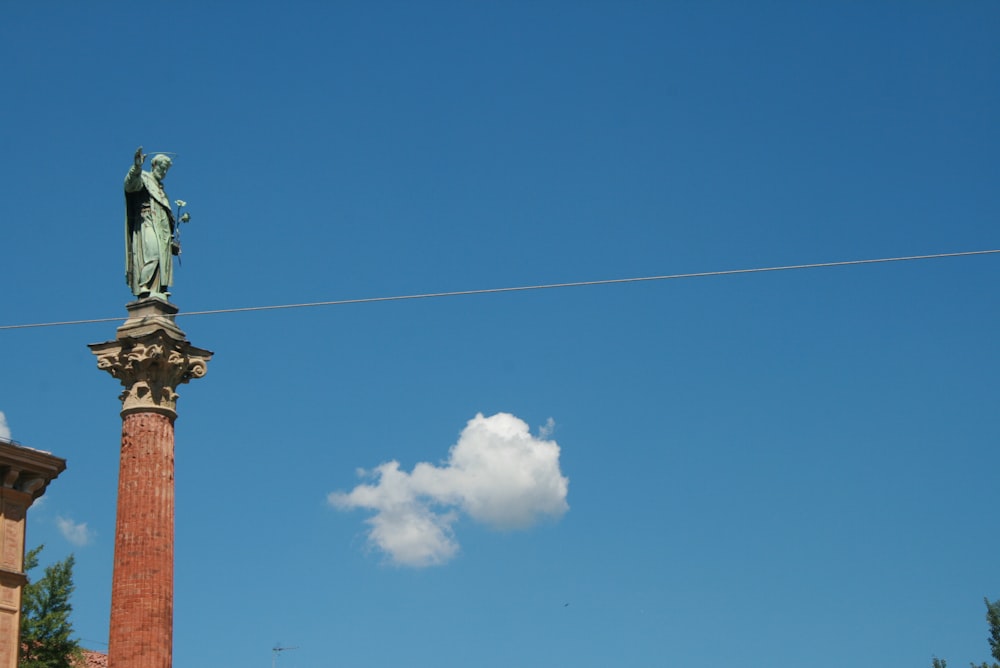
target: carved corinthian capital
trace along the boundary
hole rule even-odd
[[[125,389],[120,396],[123,405],[122,415],[140,411],[151,411],[168,415],[172,419],[176,417],[177,386],[203,376],[207,373],[207,364],[213,353],[193,346],[183,338],[179,340],[166,331],[160,329],[141,336],[120,336],[114,341],[90,345],[91,350],[97,357],[98,368],[106,371],[119,380]]]

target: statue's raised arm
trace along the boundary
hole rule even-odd
[[[163,181],[171,165],[171,158],[160,153],[151,159],[151,171],[141,170],[146,158],[141,146],[135,152],[134,161],[126,176],[124,186],[126,205],[125,243],[126,247],[126,281],[137,298],[157,298],[167,301],[170,294],[167,290],[172,283],[173,272],[172,257],[176,225],[169,200],[163,188]]]

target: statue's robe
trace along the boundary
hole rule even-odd
[[[175,223],[169,200],[161,184],[151,172],[146,172],[133,165],[125,178],[126,218],[125,240],[126,250],[126,280],[134,295],[141,297],[158,295],[165,296],[168,288],[172,283],[172,242]]]

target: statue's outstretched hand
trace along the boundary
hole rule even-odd
[[[134,159],[134,163],[137,168],[141,168],[144,162],[146,156],[142,152],[142,148],[141,146],[136,149]]]

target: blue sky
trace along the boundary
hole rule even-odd
[[[299,647],[278,657],[278,666],[743,666],[930,666],[932,653],[958,664],[988,658],[982,597],[1000,598],[994,513],[1000,457],[997,255],[414,301],[179,318],[193,344],[216,351],[205,378],[182,388],[176,432],[176,666],[268,666],[275,643]],[[192,212],[172,300],[189,311],[991,249],[1000,248],[1000,39],[1000,5],[916,2],[851,3],[735,2],[359,3],[8,3],[0,12],[4,213],[0,325],[125,316],[121,183],[136,147],[178,153],[165,188]],[[74,624],[85,645],[101,650],[107,638],[120,420],[117,383],[98,370],[86,344],[113,338],[115,323],[0,331],[0,408],[13,439],[67,458],[69,466],[30,515],[28,544],[46,543],[45,558],[77,557]]]

